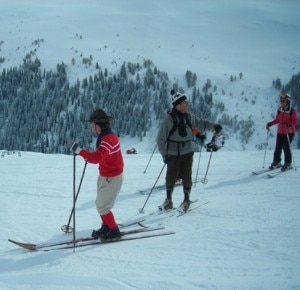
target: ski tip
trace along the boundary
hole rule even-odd
[[[8,241],[16,245],[25,249],[33,251],[37,250],[37,245],[33,244],[24,243],[15,241],[11,239],[8,239]]]
[[[139,222],[136,224],[143,228],[147,228],[149,227],[145,225],[141,222]]]

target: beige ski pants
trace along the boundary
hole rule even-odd
[[[104,215],[110,212],[110,211],[113,207],[117,197],[121,189],[121,188],[123,181],[123,174],[113,177],[108,177],[98,176],[97,185],[97,195],[95,203],[96,205],[97,210],[100,215]]]

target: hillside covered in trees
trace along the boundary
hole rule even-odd
[[[169,99],[171,88],[183,92],[178,82],[172,84],[166,72],[161,72],[150,60],[146,60],[142,63],[123,63],[118,74],[113,74],[96,64],[97,73],[72,83],[69,82],[65,63],[58,64],[55,71],[42,69],[40,60],[29,53],[20,66],[2,70],[0,76],[0,149],[34,151],[45,153],[61,153],[68,154],[71,143],[76,140],[83,146],[89,148],[93,147],[93,140],[86,120],[94,109],[101,107],[114,117],[113,129],[120,137],[124,136],[137,137],[142,141],[152,126],[156,126],[170,107]],[[191,111],[200,117],[207,118],[220,123],[236,134],[243,145],[247,144],[254,131],[254,121],[249,117],[245,120],[224,113],[224,103],[214,101],[214,93],[217,89],[210,79],[206,81],[202,88],[197,87],[197,75],[187,70],[185,76],[186,84],[183,85],[190,90]],[[292,91],[294,95],[300,96],[299,79],[299,74],[294,76],[289,84],[283,86],[278,79],[272,84],[277,88]],[[230,76],[230,81],[235,81],[236,77]],[[297,105],[299,110],[299,99],[297,99]],[[239,78],[243,77],[241,72]],[[300,144],[298,139],[298,149]]]

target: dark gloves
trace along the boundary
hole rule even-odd
[[[70,150],[71,152],[77,155],[81,152],[82,148],[75,142],[74,142],[71,147]]]
[[[205,147],[207,151],[208,152],[214,151],[215,152],[219,150],[219,149],[215,144],[214,142],[211,142],[207,144],[206,145]]]
[[[270,122],[266,124],[266,129],[269,130],[270,125],[271,127],[271,122]]]
[[[195,137],[200,140],[200,144],[201,142],[202,146],[206,138],[206,134],[205,133],[201,133],[201,131],[200,130],[196,128],[192,128],[192,132]]]
[[[165,164],[168,164],[170,160],[170,155],[165,155],[164,157],[163,155],[163,160]]]
[[[203,134],[199,133],[194,136],[199,139],[202,143],[206,140],[206,134]]]

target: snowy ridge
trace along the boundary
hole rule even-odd
[[[245,149],[253,150],[256,145],[264,142],[264,128],[267,121],[271,120],[278,106],[278,91],[272,87],[272,81],[279,77],[284,85],[300,70],[300,60],[298,52],[300,45],[300,38],[295,37],[300,29],[299,19],[300,15],[299,2],[293,1],[277,0],[275,4],[272,0],[255,0],[243,3],[239,0],[231,0],[225,3],[221,0],[190,0],[186,3],[178,0],[152,1],[142,6],[140,0],[131,0],[126,4],[121,0],[100,3],[96,0],[90,0],[88,5],[81,0],[73,0],[71,6],[69,1],[59,0],[45,1],[31,0],[25,1],[19,0],[1,1],[0,50],[0,69],[18,66],[30,52],[39,58],[46,69],[53,69],[63,62],[67,67],[67,72],[71,83],[92,75],[96,72],[95,63],[113,73],[119,70],[123,62],[140,63],[147,59],[151,60],[160,71],[167,72],[171,81],[176,82],[183,88],[188,96],[192,96],[192,92],[186,86],[185,74],[187,70],[197,74],[197,85],[201,91],[208,78],[217,89],[213,94],[215,103],[222,101],[225,105],[224,113],[239,120],[249,120],[254,122],[255,132]],[[234,132],[226,132],[226,147],[235,150],[242,150],[241,145]],[[157,120],[152,120],[153,127],[148,131],[149,142],[146,153],[150,153],[155,136]],[[138,139],[129,141],[128,148],[134,146],[140,151]],[[92,58],[92,66],[85,65],[82,60]],[[231,76],[237,77],[237,81],[229,81]],[[240,72],[244,78],[239,79]]]

